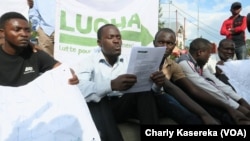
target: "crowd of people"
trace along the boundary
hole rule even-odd
[[[247,17],[239,15],[241,8],[241,3],[236,2],[231,5],[232,16],[223,22],[220,33],[227,37],[220,41],[217,54],[211,55],[212,43],[206,39],[202,38],[196,38],[190,44],[188,53],[182,55],[176,60],[171,60],[169,57],[172,53],[176,44],[176,34],[172,29],[168,28],[159,29],[154,38],[153,43],[156,48],[166,46],[166,51],[164,56],[159,56],[162,60],[158,70],[154,72],[148,77],[153,83],[151,90],[134,93],[122,93],[137,83],[137,76],[133,74],[125,74],[129,56],[122,55],[122,36],[118,27],[113,24],[106,24],[100,27],[97,32],[97,41],[98,47],[86,56],[82,62],[77,64],[72,70],[72,78],[69,78],[69,84],[77,85],[85,99],[95,124],[99,132],[102,141],[120,141],[124,140],[117,124],[124,122],[131,118],[138,119],[141,125],[148,124],[159,124],[159,118],[168,117],[172,119],[181,125],[250,125],[250,107],[249,102],[239,95],[234,88],[229,82],[227,77],[217,66],[229,60],[246,59],[246,54],[245,31],[247,27]],[[59,66],[61,63],[53,58],[55,23],[55,19],[51,13],[55,13],[55,0],[27,0],[30,9],[28,21],[22,14],[15,12],[8,12],[2,15],[0,19],[0,43],[1,47],[0,52],[1,63],[0,68],[0,85],[18,87],[26,84],[32,81],[47,71]],[[38,34],[38,46],[30,42],[31,30],[35,30]],[[32,23],[31,29],[29,23],[29,19]],[[30,68],[28,73],[26,67]],[[49,9],[46,5],[50,5]]]

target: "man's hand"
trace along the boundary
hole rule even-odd
[[[38,50],[42,50],[42,48],[37,45],[36,45],[31,42],[29,44],[32,48],[32,49],[35,54],[37,51]]]
[[[235,28],[230,28],[229,30],[230,34],[235,34]]]
[[[201,118],[203,121],[205,125],[220,125],[220,123],[216,120],[214,120],[216,119],[209,115],[203,115],[205,116],[201,116]]]
[[[250,119],[241,112],[237,110],[233,109],[232,109],[228,111],[231,116],[234,120],[236,124],[241,125],[250,125]]]
[[[243,98],[241,98],[238,102],[240,105],[245,107],[249,110],[250,110],[250,106],[248,102]]]
[[[165,82],[166,79],[165,76],[162,71],[157,71],[153,73],[152,73],[150,77],[153,82],[159,87],[162,87]]]
[[[68,82],[70,83],[68,84],[75,85],[79,83],[79,80],[75,73],[71,68],[70,70],[72,74],[72,78],[70,78]]]
[[[119,91],[127,90],[128,89],[132,87],[137,81],[137,79],[135,75],[131,74],[123,74],[112,80],[111,81],[111,86],[112,90]]]

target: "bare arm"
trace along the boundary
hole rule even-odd
[[[227,105],[224,103],[215,98],[195,85],[189,80],[187,78],[184,78],[177,80],[176,83],[180,88],[187,92],[190,96],[195,98],[201,101],[202,102],[206,103],[210,105],[215,106],[219,108],[223,109],[229,113],[237,124],[249,124],[250,122],[249,122],[250,120],[240,112],[238,110],[234,109],[228,105]]]
[[[168,93],[170,94],[177,99],[180,103],[186,107],[191,111],[201,117],[205,124],[218,124],[218,122],[202,107],[193,100],[182,90],[171,82],[167,80],[166,80],[164,85],[163,86],[164,90]]]

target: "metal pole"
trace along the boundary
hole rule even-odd
[[[171,2],[173,1],[169,0],[169,19],[168,24],[169,26],[168,27],[170,28],[170,14],[171,16],[170,11],[170,5],[173,3]]]
[[[184,16],[184,27],[183,34],[184,44],[184,48],[182,49],[185,49],[186,37],[185,33],[186,35],[186,18]]]
[[[198,0],[198,14],[197,21],[198,19],[197,24],[198,22],[197,27],[197,38],[199,38],[199,1],[201,0]]]

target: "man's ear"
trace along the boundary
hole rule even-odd
[[[198,50],[197,52],[197,56],[200,56],[202,52],[202,50]]]
[[[3,29],[0,29],[0,44],[2,44],[4,40],[4,38]]]
[[[0,28],[0,37],[3,37],[3,34],[4,30]]]
[[[97,42],[98,46],[101,47],[102,47],[100,39],[98,39]]]

